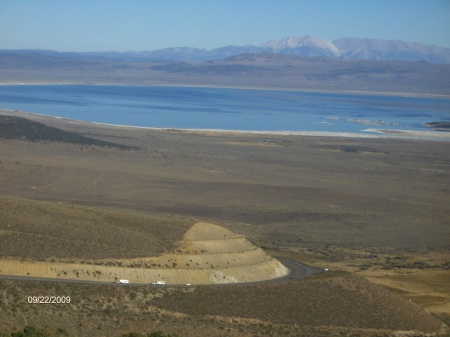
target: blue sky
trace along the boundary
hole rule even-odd
[[[206,0],[202,1],[190,0],[71,0],[1,0],[0,5],[0,49],[49,49],[62,51],[153,50],[171,47],[193,47],[210,49],[228,45],[261,44],[267,41],[292,36],[310,35],[329,40],[341,37],[363,37],[381,39],[396,39],[434,44],[450,48],[450,0],[271,0]]]

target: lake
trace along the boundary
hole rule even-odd
[[[370,128],[424,131],[431,131],[422,124],[435,121],[450,121],[450,99],[346,94],[320,93],[288,91],[191,87],[108,86],[104,85],[0,85],[0,108],[17,110],[84,121],[111,124],[147,127],[191,129],[213,129],[267,131],[310,131],[368,133],[363,130]]]

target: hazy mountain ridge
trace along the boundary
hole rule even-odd
[[[200,62],[172,61],[167,62],[119,61],[96,54],[89,56],[81,56],[75,53],[61,53],[44,51],[42,55],[33,51],[23,52],[0,52],[0,78],[3,83],[57,83],[90,84],[174,85],[234,87],[305,90],[348,91],[363,91],[428,95],[442,95],[450,97],[450,64],[440,64],[425,62],[416,62],[346,59],[327,57],[306,57],[294,55],[277,54],[269,52],[259,53],[244,53],[225,58]],[[112,57],[119,57],[112,52]]]
[[[269,41],[259,46],[250,45],[238,46],[232,45],[209,50],[205,49],[186,47],[167,48],[153,51],[135,51],[117,52],[113,51],[99,52],[59,52],[47,50],[0,50],[1,53],[35,53],[48,56],[64,56],[76,59],[80,58],[92,60],[109,60],[125,62],[143,62],[153,61],[176,62],[189,62],[208,61],[227,58],[236,55],[246,53],[270,53],[311,57],[327,57],[345,59],[376,60],[440,63],[445,64],[450,64],[450,48],[414,42],[409,42],[397,40],[382,40],[362,38],[340,38],[333,41],[329,41],[311,36],[287,37],[280,40]]]
[[[333,44],[337,47],[340,52],[339,58],[361,59],[378,60],[385,60],[419,61],[424,61],[434,63],[450,63],[450,49],[437,46],[413,42],[408,42],[397,40],[381,40],[354,38],[341,38],[333,41]]]

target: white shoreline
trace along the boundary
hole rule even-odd
[[[407,130],[385,129],[374,129],[370,128],[362,131],[380,133],[389,137],[401,138],[420,139],[446,140],[450,140],[450,131],[427,131]]]
[[[93,122],[85,122],[92,124],[114,127],[130,128],[168,131],[191,132],[201,132],[235,134],[251,134],[274,135],[289,135],[312,136],[342,137],[363,138],[386,138],[381,135],[369,135],[356,133],[344,132],[337,132],[315,131],[297,131],[275,130],[242,130],[220,129],[210,129],[180,128],[156,127],[131,126],[129,125],[112,124]]]
[[[372,129],[372,128],[361,130],[361,132],[371,132],[376,134],[369,134],[349,132],[308,131],[264,130],[234,130],[226,129],[182,128],[160,127],[137,126],[84,121],[57,116],[52,116],[24,111],[0,108],[0,115],[10,115],[3,112],[9,112],[15,114],[19,114],[44,117],[45,118],[53,118],[59,120],[64,120],[73,123],[96,125],[114,128],[124,128],[150,130],[163,131],[191,132],[194,133],[220,133],[224,134],[275,135],[290,136],[288,135],[299,136],[326,137],[355,138],[388,139],[435,140],[450,141],[450,132],[442,131],[420,131],[404,130],[382,129]]]

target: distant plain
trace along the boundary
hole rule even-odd
[[[380,93],[392,95],[450,97],[450,65],[420,62],[337,59],[325,57],[306,57],[266,53],[236,55],[228,58],[202,62],[137,62],[108,60],[89,57],[76,57],[70,54],[52,55],[39,55],[39,53],[0,53],[0,78],[2,84],[38,84],[42,83],[143,85],[150,86],[182,86],[255,88],[328,92]]]

